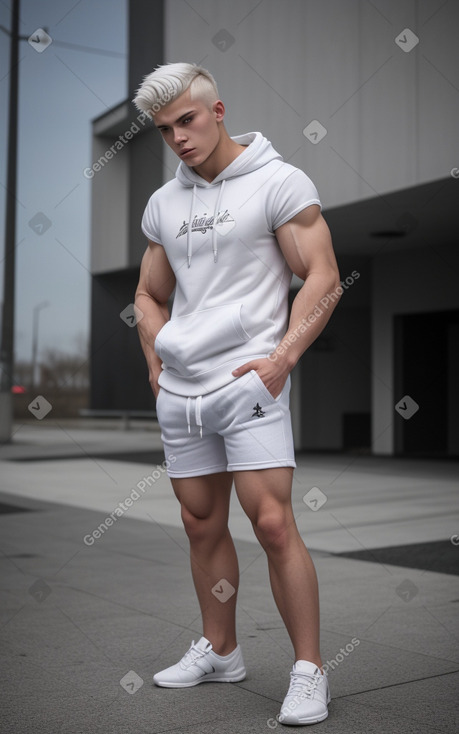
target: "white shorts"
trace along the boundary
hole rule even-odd
[[[157,415],[166,457],[169,457],[168,476],[177,478],[199,476],[218,472],[252,470],[276,467],[296,467],[289,404],[290,376],[287,380],[282,392],[277,398],[273,398],[256,371],[252,370],[221,388],[202,396],[190,397],[174,394],[161,387],[156,404]]]

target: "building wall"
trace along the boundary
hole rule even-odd
[[[433,242],[431,247],[421,250],[383,254],[374,258],[372,262],[373,275],[372,306],[372,368],[374,375],[372,391],[373,419],[373,452],[377,454],[393,454],[394,447],[395,421],[402,420],[395,410],[395,405],[403,396],[394,393],[394,315],[459,310],[459,291],[457,287],[457,274],[459,270],[459,253],[456,246],[443,247]],[[429,334],[426,328],[425,341],[429,341]]]
[[[94,274],[123,269],[128,266],[128,226],[129,210],[128,201],[129,171],[129,161],[130,153],[127,147],[121,150],[105,165],[99,171],[95,171],[92,180],[92,225],[91,238],[92,242],[91,253],[91,272]],[[93,137],[93,163],[97,162],[114,143],[115,137]]]
[[[191,61],[208,67],[217,80],[221,97],[227,105],[227,125],[230,135],[260,129],[288,161],[307,172],[315,182],[327,208],[447,176],[456,161],[459,102],[459,65],[457,61],[457,30],[459,19],[459,3],[422,2],[415,0],[387,0],[369,3],[364,0],[267,0],[249,7],[246,0],[196,0],[191,4],[165,0],[165,61]],[[394,39],[407,27],[421,39],[409,53],[403,51]],[[314,120],[318,120],[328,132],[316,145],[309,141],[302,132]],[[170,179],[177,165],[172,153],[166,155],[165,178]]]

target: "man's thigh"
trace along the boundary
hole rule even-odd
[[[293,473],[293,468],[287,467],[279,467],[250,471],[234,471],[233,476],[237,495],[243,509],[251,521],[256,524],[262,515],[276,515],[288,521],[293,518],[291,500]]]
[[[182,515],[184,510],[199,519],[206,519],[213,516],[226,523],[228,518],[231,491],[233,479],[233,475],[228,471],[200,476],[181,478],[171,478],[171,483],[175,494],[182,507]]]

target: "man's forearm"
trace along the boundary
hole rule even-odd
[[[290,372],[301,356],[320,334],[329,320],[342,292],[338,277],[335,273],[328,276],[312,273],[306,280],[293,301],[288,330],[283,339],[269,358],[273,361],[280,359],[285,362]]]
[[[137,328],[142,349],[146,359],[149,372],[149,381],[153,388],[157,383],[158,378],[161,371],[161,360],[155,352],[154,347],[156,336],[164,324],[168,321],[170,317],[167,304],[160,304],[151,297],[146,294],[136,294],[135,301],[135,305],[141,311],[143,315],[137,323]]]

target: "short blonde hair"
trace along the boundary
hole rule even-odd
[[[204,102],[209,107],[219,98],[217,86],[215,80],[208,70],[195,64],[185,63],[169,63],[158,67],[151,73],[145,77],[135,96],[133,102],[139,110],[152,116],[157,113],[160,109],[174,100],[182,94],[189,88],[192,99],[198,99]]]

